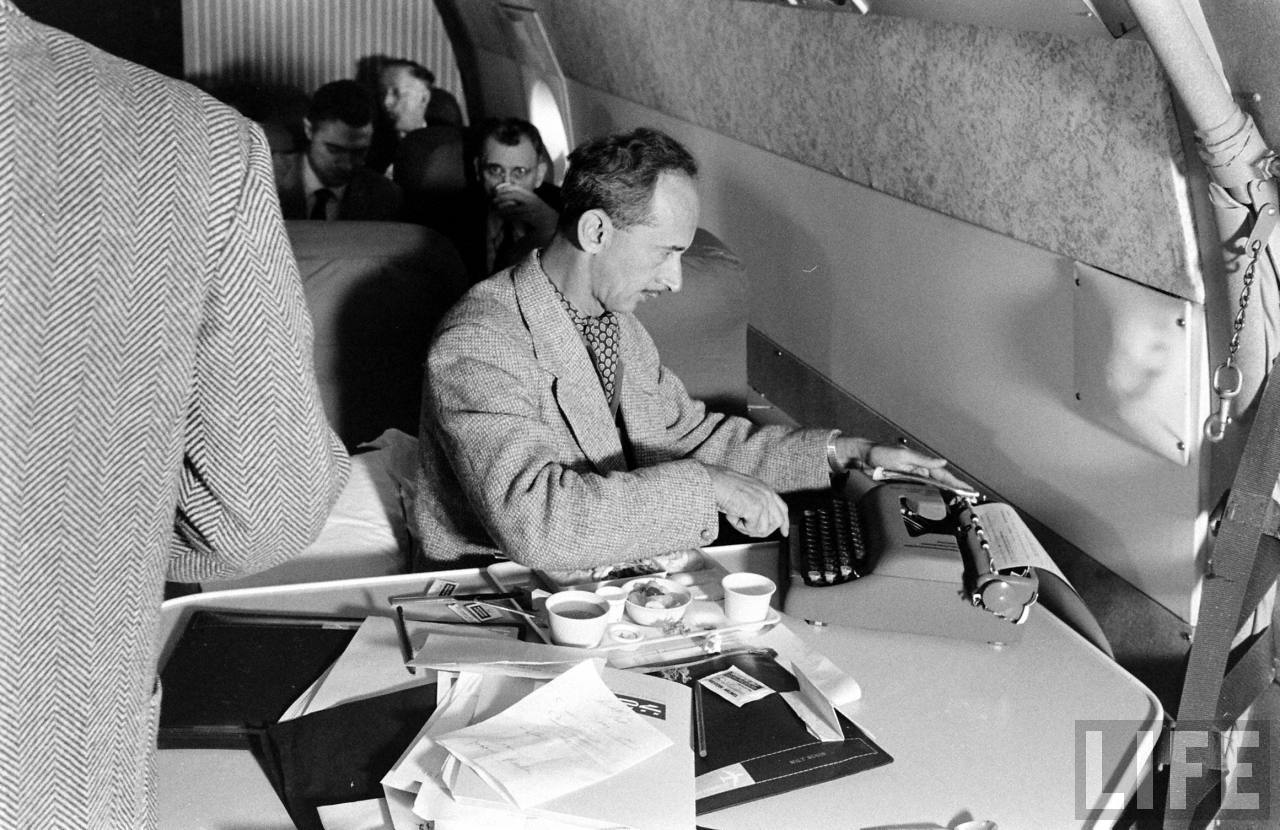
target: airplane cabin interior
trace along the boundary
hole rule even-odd
[[[552,182],[562,182],[569,152],[584,139],[647,124],[678,138],[698,160],[701,214],[679,294],[648,303],[638,312],[671,369],[708,405],[765,422],[826,426],[940,455],[984,496],[1015,507],[1086,608],[1091,636],[1174,716],[1215,568],[1215,535],[1222,524],[1280,339],[1275,265],[1276,161],[1267,141],[1280,142],[1279,6],[1221,0],[551,0],[145,0],[97,5],[15,0],[28,14],[223,98],[295,151],[307,94],[329,80],[357,77],[377,57],[410,57],[435,73],[435,87],[457,100],[463,123],[429,128],[419,178],[401,185],[444,205],[474,181],[468,129],[493,115],[531,120],[545,139]],[[331,421],[351,450],[373,440],[393,461],[388,470],[352,469],[364,487],[412,478],[413,450],[386,435],[416,436],[422,360],[433,325],[469,285],[462,262],[442,239],[415,226],[288,222],[316,331],[316,369]],[[204,592],[408,573],[403,523],[378,531],[380,547],[364,558],[298,559],[273,572],[201,587]],[[1252,591],[1258,610],[1228,640],[1261,639],[1273,659],[1271,594]],[[1266,682],[1255,712],[1274,712],[1275,685]]]

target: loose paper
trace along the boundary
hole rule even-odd
[[[491,786],[521,808],[529,808],[606,779],[672,746],[672,741],[617,699],[604,683],[594,662],[582,662],[490,719],[437,738],[436,742],[478,773]]]

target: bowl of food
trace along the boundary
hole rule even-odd
[[[678,622],[684,616],[693,599],[687,588],[669,579],[654,577],[645,577],[629,581],[623,586],[626,593],[625,608],[627,616],[638,625],[653,626]]]

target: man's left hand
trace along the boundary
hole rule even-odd
[[[871,444],[864,439],[840,437],[837,441],[837,455],[842,464],[847,467],[882,468],[886,470],[902,472],[935,480],[941,485],[963,491],[973,491],[972,487],[954,476],[946,467],[947,460],[925,454],[904,446],[887,444]]]

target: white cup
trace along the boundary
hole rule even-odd
[[[749,572],[730,573],[721,580],[724,591],[724,608],[726,616],[731,623],[748,623],[764,621],[768,615],[771,599],[776,589],[775,583],[767,577]]]
[[[545,602],[553,642],[560,645],[590,648],[596,646],[602,638],[608,623],[610,605],[608,601],[592,592],[577,590],[559,591],[548,597]]]
[[[612,623],[621,621],[625,610],[625,604],[627,593],[621,585],[603,585],[595,589],[596,595],[606,600],[609,605],[608,622]]]

